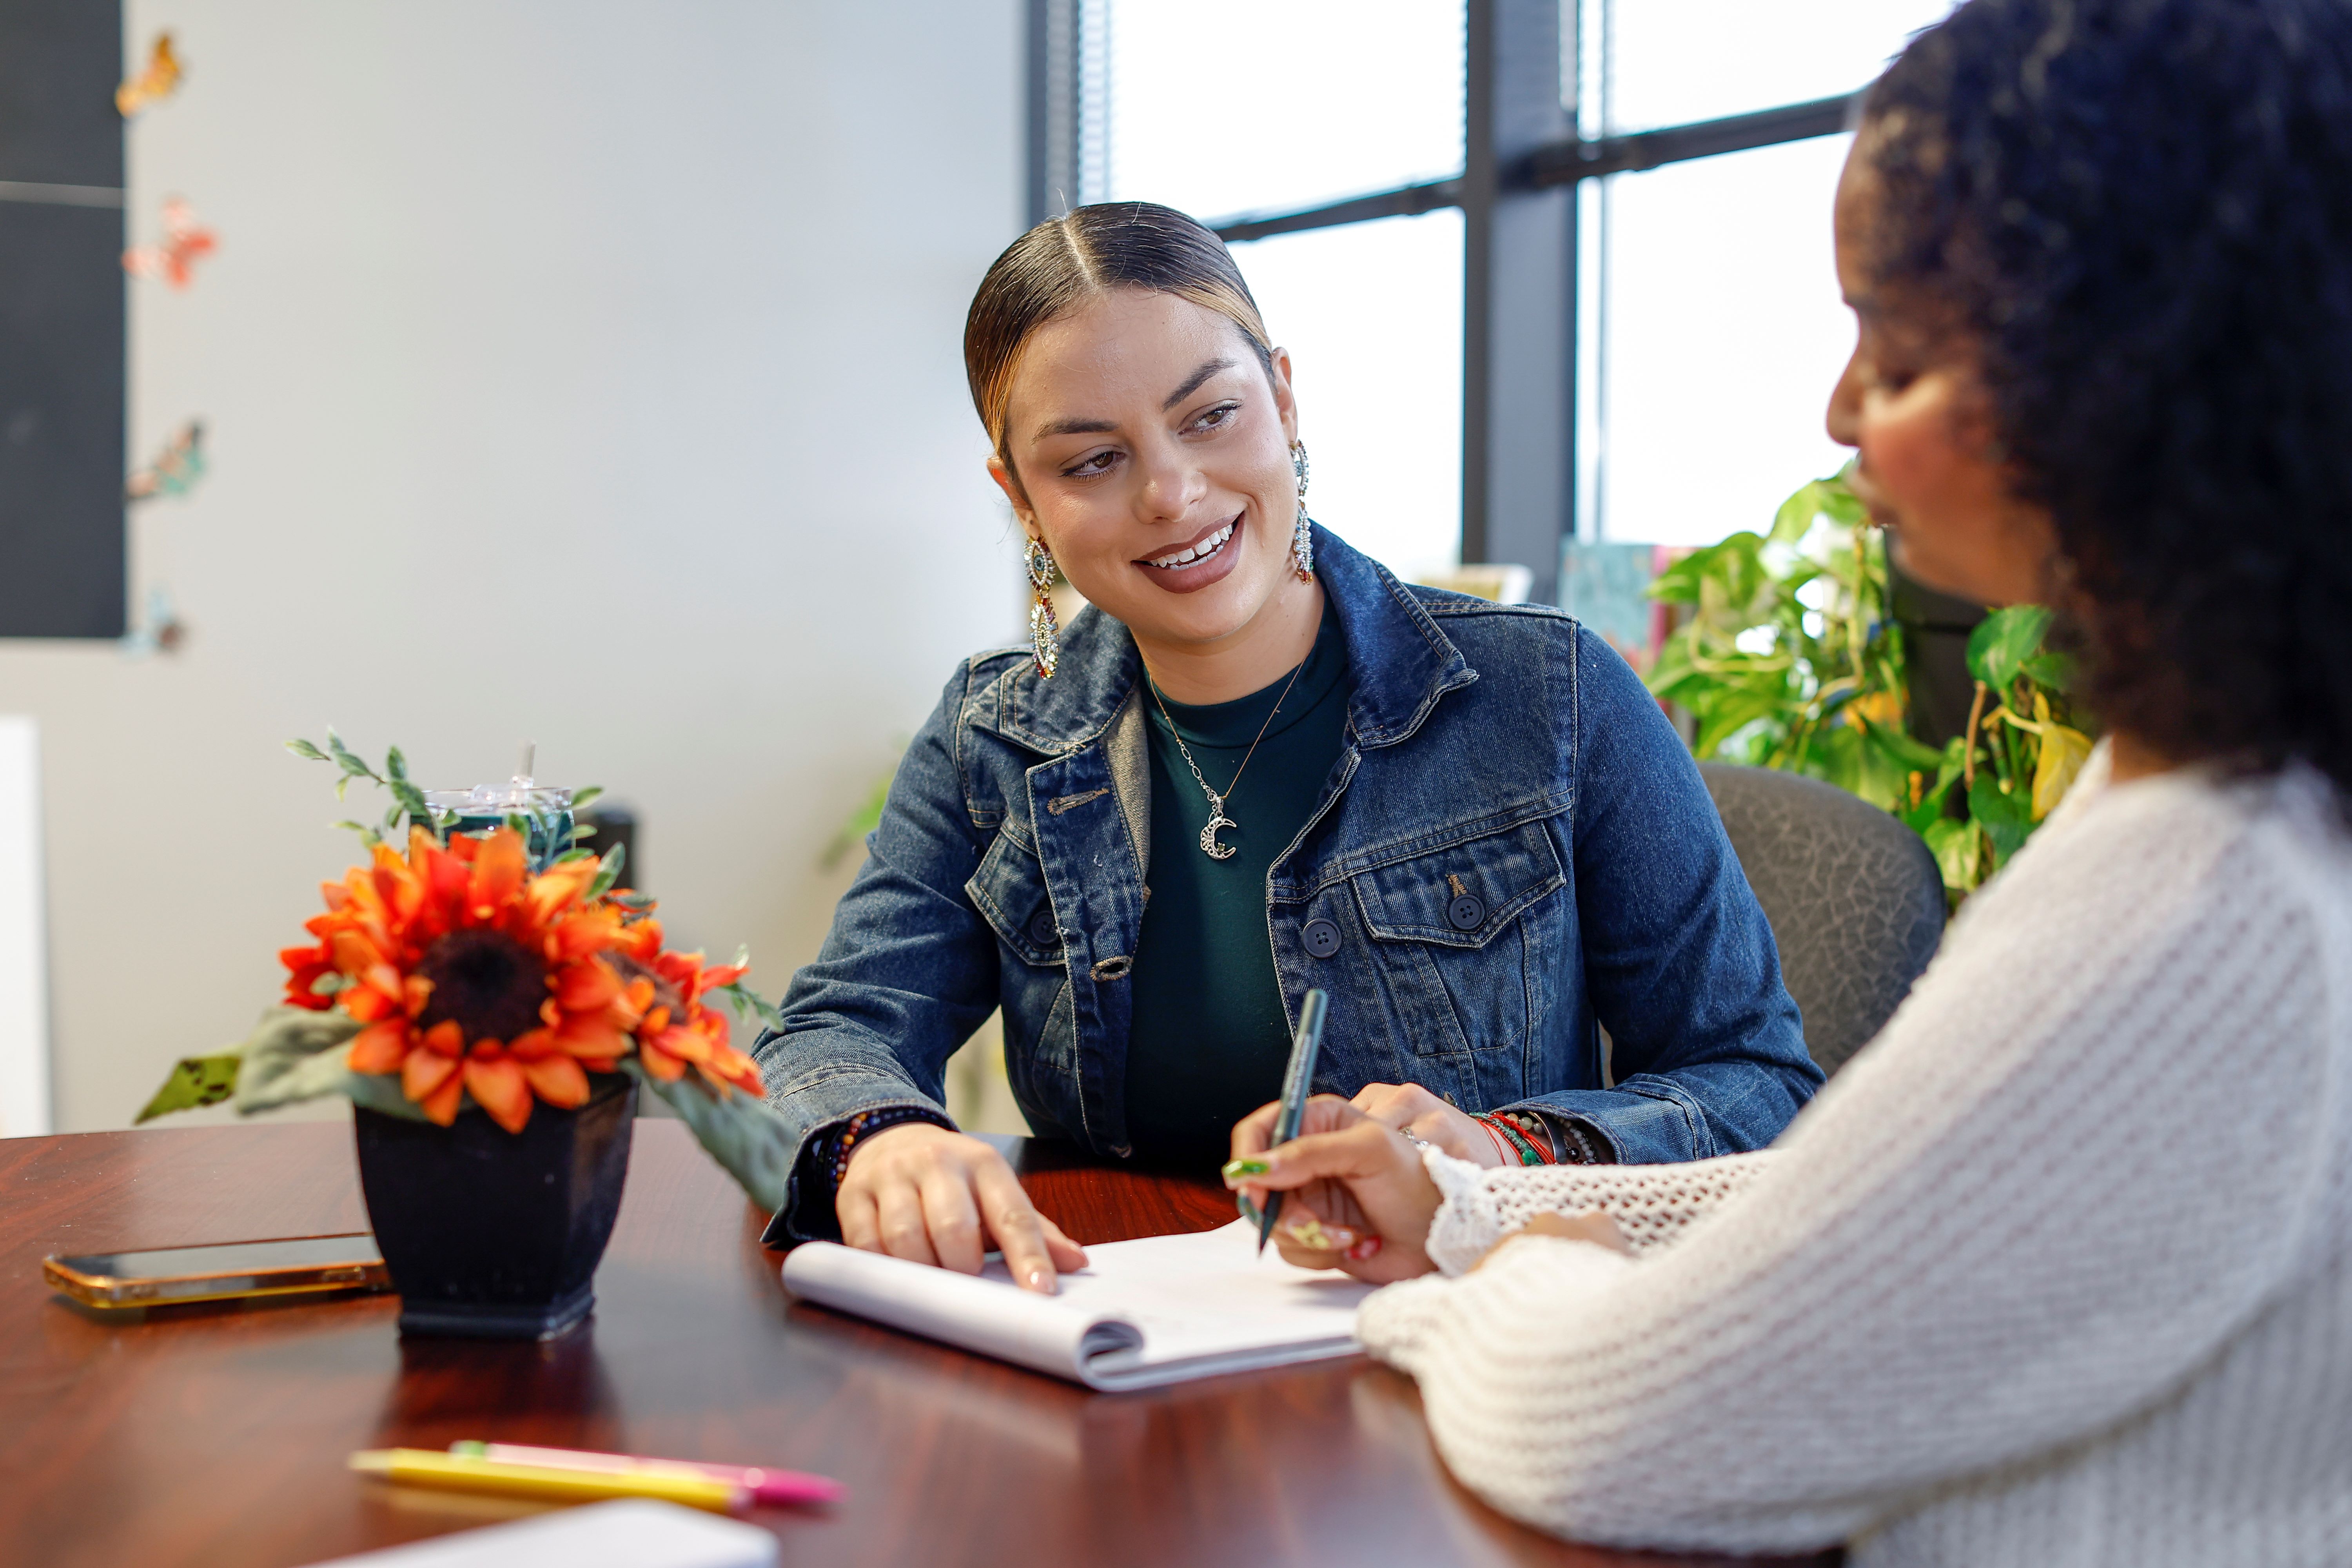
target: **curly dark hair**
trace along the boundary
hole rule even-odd
[[[2352,0],[1972,0],[1912,43],[1864,100],[1865,155],[1884,184],[1873,282],[1921,290],[1972,340],[2021,494],[2053,514],[2062,558],[2060,597],[2084,657],[2083,695],[2100,718],[2177,760],[2207,759],[2264,773],[2301,758],[2333,778],[2341,805],[2352,800]]]

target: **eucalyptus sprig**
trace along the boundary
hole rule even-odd
[[[423,826],[439,841],[446,842],[448,828],[457,820],[454,813],[436,812],[427,805],[423,791],[409,779],[404,757],[396,744],[388,750],[384,768],[381,773],[351,751],[331,725],[325,750],[300,737],[285,742],[287,749],[302,758],[331,763],[341,770],[334,787],[338,800],[343,800],[349,784],[355,778],[369,780],[391,795],[394,802],[379,826],[351,820],[340,821],[333,826],[356,832],[370,849],[401,826]]]

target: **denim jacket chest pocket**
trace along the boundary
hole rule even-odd
[[[1074,1096],[1077,1079],[1078,1043],[1066,951],[1037,853],[1009,828],[999,833],[964,889],[996,936],[1000,955],[998,984],[1005,1027],[1005,1061],[1009,1081],[1041,1133],[1058,1131],[1053,1117],[1078,1126]],[[1024,1025],[1039,1019],[1034,1036],[1025,1034]]]
[[[1539,1027],[1554,1001],[1551,957],[1559,953],[1567,917],[1566,876],[1545,822],[1538,819],[1357,872],[1348,882],[1369,941],[1365,957],[1395,1025],[1418,1055],[1521,1048]]]
[[[1027,965],[1058,971],[1065,965],[1064,942],[1055,920],[1038,855],[1009,829],[999,833],[965,887],[967,896],[994,931],[1001,945]]]

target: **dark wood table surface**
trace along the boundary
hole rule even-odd
[[[236,1126],[0,1141],[0,1563],[280,1568],[538,1511],[538,1504],[391,1487],[346,1471],[350,1450],[483,1438],[801,1468],[843,1479],[850,1500],[828,1511],[758,1510],[751,1517],[780,1537],[784,1563],[1430,1563],[1656,1564],[1694,1562],[1564,1545],[1501,1518],[1450,1479],[1432,1450],[1411,1380],[1362,1359],[1218,1378],[1154,1392],[1104,1395],[787,1300],[758,1215],[675,1121],[637,1123],[628,1186],[589,1325],[549,1344],[401,1339],[391,1296],[175,1308],[111,1321],[51,1295],[40,1278],[43,1256],[365,1229],[347,1127],[333,1123]],[[1082,1243],[1210,1228],[1233,1215],[1216,1187],[1100,1168],[1029,1143],[1014,1155],[1038,1205]]]

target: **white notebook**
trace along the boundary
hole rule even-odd
[[[1372,1289],[1337,1272],[1302,1269],[1284,1263],[1271,1246],[1259,1258],[1255,1226],[1239,1220],[1220,1229],[1088,1247],[1089,1268],[1062,1277],[1056,1296],[1021,1289],[996,1258],[977,1278],[824,1242],[803,1244],[786,1256],[782,1283],[796,1297],[1107,1391],[1134,1390],[1231,1372],[1346,1356],[1359,1351],[1353,1329],[1357,1305]]]
[[[566,1509],[506,1524],[473,1530],[315,1564],[312,1568],[773,1568],[780,1550],[777,1539],[758,1527],[654,1500],[624,1500]]]

